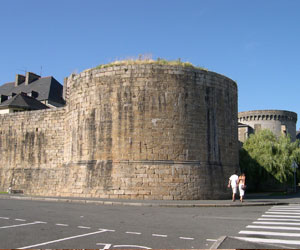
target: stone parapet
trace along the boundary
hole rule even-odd
[[[281,110],[256,110],[252,111],[248,111],[240,112],[238,114],[238,118],[239,122],[251,121],[266,120],[271,120],[288,121],[297,122],[297,113],[289,111]]]

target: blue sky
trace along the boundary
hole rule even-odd
[[[125,59],[129,57],[136,57],[140,54],[151,54],[154,59],[158,57],[172,60],[178,58],[227,76],[237,82],[239,91],[239,111],[263,109],[280,109],[296,112],[300,118],[300,104],[299,100],[300,86],[300,0],[180,0],[41,0],[0,0],[0,84],[13,81],[16,73],[22,74],[26,70],[47,76],[52,75],[63,84],[63,78],[77,72],[119,59]],[[300,128],[299,120],[296,129]]]

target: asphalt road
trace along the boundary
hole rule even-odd
[[[79,204],[73,204],[61,202],[48,202],[13,200],[0,200],[0,248],[4,249],[15,248],[63,249],[70,248],[99,248],[103,249],[118,248],[146,248],[174,249],[210,248],[222,235],[238,236],[238,233],[271,208],[267,206],[247,207],[210,207],[192,208],[144,207]],[[226,247],[231,244],[227,242]]]

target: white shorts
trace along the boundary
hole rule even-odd
[[[232,188],[233,195],[234,194],[238,193],[237,192],[237,186],[233,187]]]
[[[240,196],[244,196],[245,192],[242,188],[243,185],[241,183],[239,186],[239,192]]]

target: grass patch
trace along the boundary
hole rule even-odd
[[[8,194],[8,192],[3,191],[1,192],[0,190],[0,194]]]
[[[202,67],[196,66],[189,62],[182,62],[180,58],[176,60],[168,60],[160,58],[158,58],[155,60],[148,56],[141,56],[141,55],[137,58],[131,58],[123,60],[117,60],[113,62],[106,64],[102,64],[95,67],[94,69],[99,69],[106,68],[114,66],[133,65],[145,64],[162,65],[180,66],[208,71],[207,69]]]

